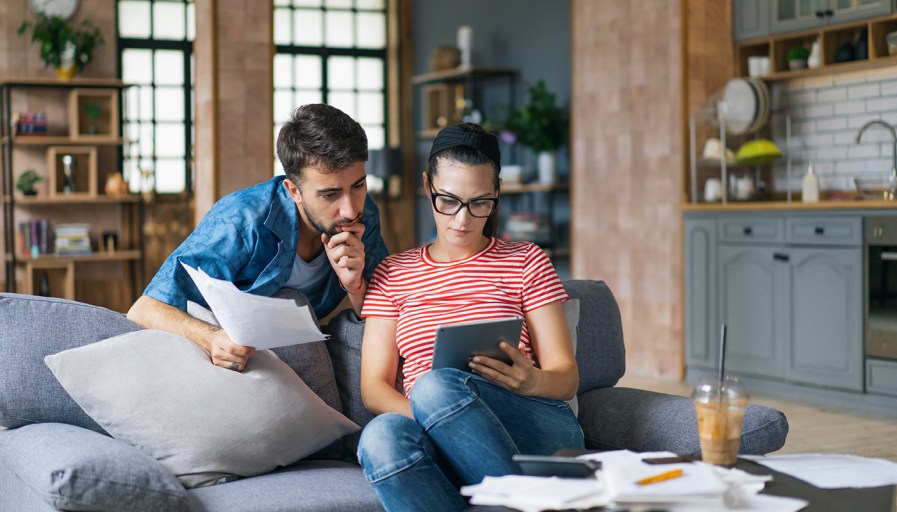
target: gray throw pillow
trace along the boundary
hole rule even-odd
[[[319,450],[359,427],[323,402],[289,367],[270,351],[260,350],[251,359],[242,373],[211,365],[207,353],[188,340],[163,331],[142,330],[45,357],[45,362],[65,389],[86,413],[114,437],[144,450],[162,463],[188,487],[226,482],[241,476],[254,476],[290,464]]]
[[[570,299],[563,304],[565,318],[570,334],[575,357],[577,346],[577,332],[580,315],[580,299]],[[578,417],[578,398],[576,394],[568,402],[575,415]]]
[[[0,465],[4,465],[18,477],[19,481],[54,508],[62,510],[140,512],[175,512],[189,510],[189,498],[185,489],[170,471],[144,452],[123,442],[83,428],[59,423],[40,423],[0,432]]]

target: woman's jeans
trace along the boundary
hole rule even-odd
[[[563,401],[517,395],[473,373],[452,369],[432,370],[418,378],[409,396],[414,420],[400,414],[390,413],[379,415],[363,429],[357,454],[364,473],[388,511],[442,511],[467,510],[467,504],[456,489],[460,486],[480,483],[484,477],[518,473],[519,469],[512,459],[513,454],[548,455],[562,448],[583,449],[584,445],[582,430],[568,404]]]

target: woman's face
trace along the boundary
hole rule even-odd
[[[453,215],[446,215],[432,208],[437,228],[438,241],[460,247],[474,247],[483,242],[483,230],[488,218],[471,215],[470,208],[476,213],[482,210],[484,205],[488,205],[489,201],[476,201],[480,199],[494,199],[499,194],[494,185],[494,169],[489,164],[475,165],[467,165],[444,159],[438,162],[438,172],[429,186],[429,193],[449,196],[445,202],[452,203],[456,200],[466,203],[474,202],[468,207],[463,207]],[[436,200],[442,202],[442,197]],[[424,178],[426,183],[426,172]]]

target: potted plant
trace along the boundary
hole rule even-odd
[[[18,176],[16,183],[16,189],[18,190],[27,196],[32,196],[37,194],[37,192],[33,185],[43,180],[44,178],[36,173],[33,169],[27,169]]]
[[[556,151],[566,143],[568,134],[568,123],[567,116],[556,104],[556,95],[547,89],[543,80],[539,80],[535,85],[531,85],[528,89],[529,102],[517,109],[512,110],[505,124],[507,129],[515,135],[516,140],[538,154],[539,168],[539,181],[545,183],[554,183],[556,173]]]
[[[71,25],[61,17],[38,14],[36,21],[25,20],[18,29],[18,33],[21,37],[27,30],[31,29],[31,41],[40,43],[40,54],[46,68],[52,66],[61,80],[71,79],[77,72],[82,70],[92,59],[93,51],[105,42],[100,31],[90,20],[84,20],[77,28]]]
[[[810,54],[808,50],[802,46],[793,46],[787,53],[786,58],[788,62],[789,69],[793,70],[802,69],[807,67],[807,60]]]

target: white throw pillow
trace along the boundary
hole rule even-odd
[[[243,373],[211,365],[208,353],[190,341],[176,335],[156,330],[141,330],[45,357],[45,362],[68,393],[92,418],[114,437],[144,450],[168,468],[188,487],[220,483],[241,477],[266,473],[280,466],[288,465],[323,448],[345,435],[360,430],[357,425],[324,403],[289,367],[270,351],[261,349],[250,360]]]

